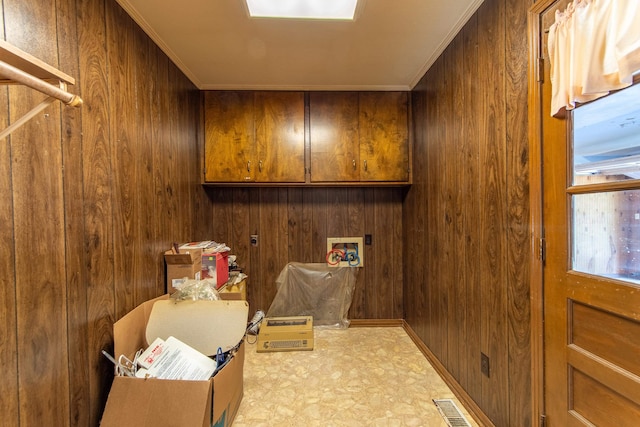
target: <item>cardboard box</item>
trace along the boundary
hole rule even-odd
[[[223,300],[247,300],[247,288],[246,279],[243,279],[239,284],[233,285],[229,282],[224,285],[219,291],[220,298]]]
[[[115,376],[101,422],[101,427],[201,426],[228,427],[232,424],[243,396],[244,343],[242,343],[233,359],[208,381],[192,381],[145,379]],[[147,344],[145,337],[146,326],[154,302],[161,299],[168,299],[168,294],[141,304],[114,324],[114,348],[117,359],[121,353],[131,358],[139,348],[146,348]]]
[[[214,276],[210,273],[215,271],[216,282],[216,286],[218,289],[224,285],[229,279],[229,275],[228,252],[218,252],[214,253],[202,253],[202,271],[201,278],[211,278]]]
[[[166,284],[168,293],[173,293],[178,285],[183,282],[185,277],[191,279],[195,279],[199,280],[201,278],[202,264],[202,253],[201,249],[191,249],[187,252],[176,254],[169,250],[165,252],[164,256],[166,264]]]

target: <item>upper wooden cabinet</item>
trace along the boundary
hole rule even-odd
[[[324,185],[402,185],[410,183],[409,105],[407,92],[309,92],[305,103],[305,92],[206,91],[204,96],[205,138],[204,177],[205,183],[257,183]]]
[[[204,96],[205,114],[205,182],[235,183],[240,182],[305,183],[304,109],[304,92],[253,92],[231,91],[207,91]]]
[[[360,180],[359,155],[359,138],[358,93],[348,92],[311,92],[309,101],[310,119],[310,176],[311,182],[351,182]]]
[[[256,92],[255,97],[255,124],[258,167],[256,181],[261,182],[285,182],[296,183],[305,182],[305,153],[304,130],[304,92]]]
[[[311,161],[310,178],[311,182],[409,182],[408,96],[407,92],[311,92],[309,101],[310,119],[310,157]]]
[[[254,119],[254,94],[250,92],[229,92],[207,91],[204,98],[205,122],[205,182],[249,182],[255,180],[255,170],[251,166],[251,162],[256,162]]]
[[[361,175],[361,181],[409,181],[409,149],[408,126],[408,94],[404,92],[364,92],[359,94],[359,124]]]

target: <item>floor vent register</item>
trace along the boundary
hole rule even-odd
[[[472,427],[470,425],[453,400],[449,399],[433,399],[433,401],[436,406],[438,410],[445,420],[448,426],[453,427]]]

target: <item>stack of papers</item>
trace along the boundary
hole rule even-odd
[[[142,367],[136,371],[136,377],[149,378],[184,380],[208,380],[213,374],[216,368],[216,361],[208,357],[172,336],[165,340],[158,338],[146,349],[138,359],[138,364]]]
[[[231,249],[224,243],[218,243],[212,240],[208,240],[206,241],[201,241],[185,243],[180,246],[179,249],[188,251],[190,249],[202,249],[202,253],[208,253],[227,252]]]

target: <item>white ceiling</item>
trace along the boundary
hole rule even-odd
[[[354,21],[332,21],[249,18],[245,0],[116,0],[199,89],[294,90],[411,90],[484,0],[359,0]]]

